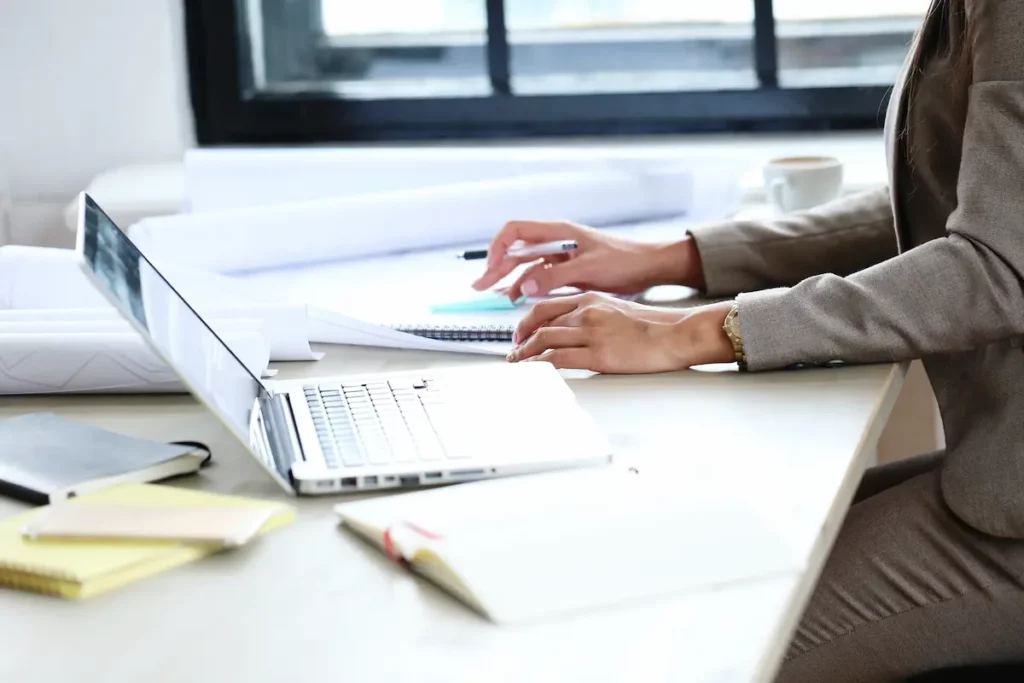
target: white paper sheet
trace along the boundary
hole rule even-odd
[[[158,217],[144,220],[129,228],[129,233],[146,255],[167,262],[224,273],[357,258],[386,253],[405,252],[490,239],[505,222],[516,218],[567,219],[594,225],[605,225],[685,214],[692,204],[692,172],[679,166],[632,172],[607,170],[529,176],[363,196],[198,214]]]
[[[53,308],[58,301],[61,308],[85,308],[108,307],[108,302],[95,288],[80,271],[75,261],[75,254],[72,250],[12,245],[0,246],[0,309],[20,309]]]
[[[27,331],[33,322],[6,322],[0,329],[0,394],[71,393],[182,393],[186,391],[175,373],[151,350],[134,330],[118,331],[118,321],[98,321],[112,331],[88,332],[79,330],[69,334],[68,328],[77,323],[59,322],[40,323],[47,331]],[[263,324],[259,321],[231,321],[226,328],[225,341],[248,369],[257,376],[262,375],[269,362],[269,348],[264,337],[255,331]]]
[[[309,147],[263,148],[199,148],[186,151],[184,165],[186,210],[198,213],[293,202],[342,197],[544,173],[558,173],[600,170],[639,171],[677,164],[686,159],[687,151],[678,146],[662,143],[641,148],[633,146],[506,146],[370,148]],[[738,178],[739,169],[730,174]]]
[[[0,247],[0,321],[59,321],[122,320],[121,316],[80,270],[74,252],[70,250],[13,246]],[[315,361],[323,356],[310,350],[306,306],[253,302],[244,284],[226,277],[169,264],[160,264],[161,271],[217,332],[222,331],[211,321],[259,318],[265,320],[271,356],[274,361]],[[104,331],[100,328],[80,327],[78,331]]]

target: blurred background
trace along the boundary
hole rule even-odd
[[[721,0],[711,3],[652,0],[507,0],[504,4],[513,88],[524,93],[662,91],[756,87],[757,82],[753,52],[755,4],[749,0]],[[334,76],[345,95],[372,97],[477,93],[488,91],[486,58],[487,16],[485,3],[478,0],[382,0],[372,3],[349,0],[322,0],[321,11],[327,51],[319,54],[321,73]],[[857,3],[828,3],[811,0],[774,0],[780,83],[790,86],[892,84],[905,53],[908,40],[920,20],[924,4],[919,0],[867,0]],[[267,88],[288,80],[288,72],[269,62]]]
[[[580,137],[614,142],[624,136],[880,130],[888,92],[928,0],[862,0],[856,3],[826,3],[807,0],[720,0],[710,3],[631,0],[376,0],[38,0],[0,3],[0,237],[16,243],[69,244],[61,213],[68,200],[98,173],[125,165],[180,162],[184,151],[196,145],[420,141],[531,140]]]

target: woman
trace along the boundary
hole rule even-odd
[[[499,257],[513,241],[578,240],[574,256],[531,266],[512,286],[510,296],[541,294],[563,285],[619,293],[637,292],[661,282],[691,285],[713,296],[776,287],[738,296],[736,300],[685,311],[656,309],[589,293],[538,304],[520,324],[511,361],[547,360],[558,366],[618,373],[670,371],[706,363],[739,361],[750,372],[803,364],[864,363],[923,359],[941,407],[947,451],[868,472],[781,669],[780,681],[883,681],[950,666],[1024,659],[1024,307],[1024,2],[1013,0],[934,0],[892,98],[886,124],[891,187],[771,222],[735,222],[703,228],[672,244],[644,245],[564,223],[513,222],[494,239],[488,269],[475,287],[490,287],[519,264]]]

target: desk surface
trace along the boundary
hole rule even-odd
[[[648,377],[596,376],[569,380],[580,399],[609,434],[619,459],[675,468],[686,477],[688,461],[697,458],[732,473],[768,513],[783,521],[806,555],[805,571],[531,624],[499,628],[385,559],[382,555],[339,527],[330,509],[340,498],[301,499],[299,522],[239,552],[221,554],[79,604],[16,591],[0,591],[0,681],[237,681],[322,680],[381,681],[770,681],[776,669],[901,384],[905,366],[880,366],[748,375],[720,368]],[[187,396],[125,397],[66,397],[0,398],[0,418],[43,409],[133,435],[165,440],[202,439],[213,446],[215,465],[182,484],[241,495],[284,497],[219,424]],[[476,358],[370,349],[329,348],[324,362],[284,365],[281,378],[497,361]],[[0,499],[0,517],[22,507]],[[680,522],[713,525],[713,518]]]

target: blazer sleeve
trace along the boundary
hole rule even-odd
[[[739,322],[749,369],[762,370],[799,363],[896,361],[973,349],[988,343],[1024,335],[1024,84],[1024,3],[989,0],[968,0],[968,29],[973,67],[957,192],[957,208],[948,219],[946,237],[934,240],[889,260],[848,277],[824,275],[806,279],[794,287],[750,294],[739,298]]]
[[[896,255],[897,251],[892,209],[888,189],[881,188],[841,198],[818,208],[767,221],[735,221],[711,225],[690,230],[702,259],[707,295],[712,296],[730,295],[740,292],[795,284],[807,277],[826,272],[843,275],[856,272]]]

